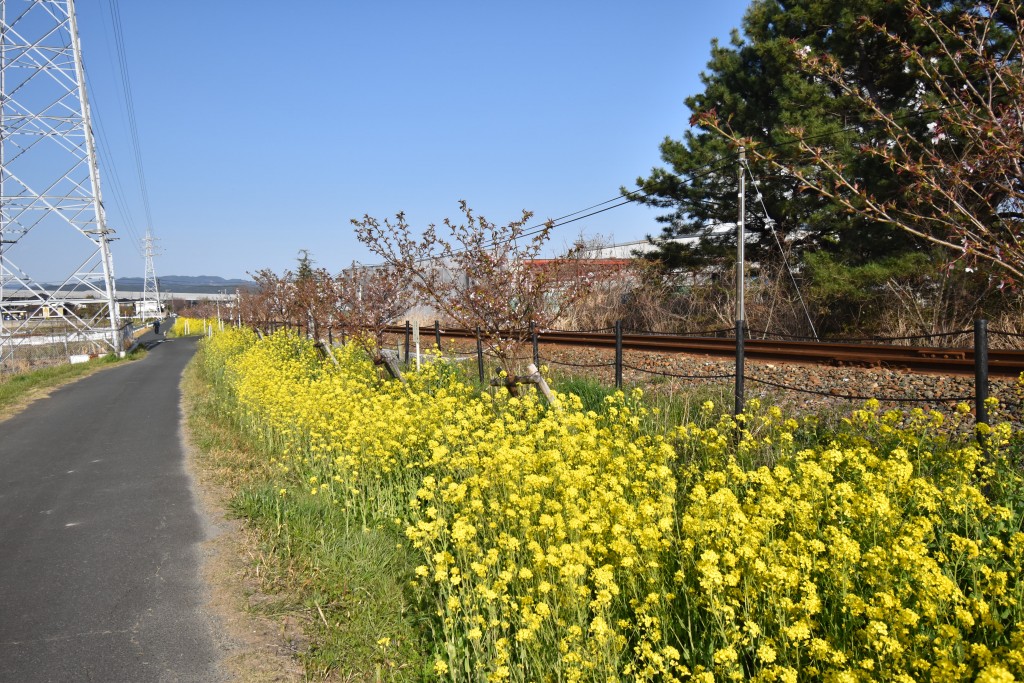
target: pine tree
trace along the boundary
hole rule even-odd
[[[874,195],[889,199],[900,190],[893,171],[873,159],[856,154],[856,144],[866,134],[856,117],[846,114],[843,94],[825,80],[810,78],[800,66],[793,44],[832,55],[852,80],[893,111],[906,106],[916,95],[916,81],[903,67],[902,56],[892,43],[856,29],[865,15],[912,40],[927,40],[927,36],[907,19],[904,0],[755,0],[745,14],[742,33],[734,31],[728,46],[713,42],[707,69],[702,73],[703,91],[685,100],[693,115],[690,128],[681,139],[665,138],[660,151],[668,168],[654,168],[648,177],[637,179],[636,201],[671,210],[657,219],[664,224],[655,256],[673,269],[728,260],[735,244],[735,234],[709,235],[694,249],[664,240],[705,231],[722,223],[734,223],[737,216],[737,148],[708,121],[723,124],[738,136],[757,141],[780,158],[800,158],[791,129],[799,128],[803,137],[828,139],[849,166],[859,167],[859,176],[870,179]],[[799,255],[814,251],[820,261],[853,267],[890,262],[900,255],[922,250],[921,241],[906,233],[850,213],[848,208],[806,188],[801,180],[755,160],[750,161],[770,222],[757,202],[748,208],[748,230],[753,241],[747,248],[751,261],[774,261],[780,257],[776,236]],[[921,0],[948,9],[964,3]]]

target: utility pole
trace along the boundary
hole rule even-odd
[[[739,185],[738,196],[739,211],[737,231],[736,310],[736,323],[735,400],[734,415],[743,413],[745,406],[744,389],[744,371],[745,307],[744,297],[745,255],[745,147],[741,146],[739,152]]]

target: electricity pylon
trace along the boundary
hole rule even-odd
[[[152,315],[160,318],[161,308],[158,283],[153,260],[156,253],[155,245],[156,239],[152,237],[151,232],[148,228],[144,239],[145,273],[143,298],[140,310],[143,318]]]
[[[12,359],[18,347],[58,342],[94,352],[122,350],[110,242],[113,231],[106,226],[76,18],[73,0],[0,0],[0,367]]]

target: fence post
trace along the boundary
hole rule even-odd
[[[988,424],[987,408],[985,404],[989,394],[988,369],[988,346],[987,319],[977,319],[974,324],[974,353],[975,375],[975,394],[976,424]]]
[[[736,332],[735,389],[735,400],[734,415],[738,415],[743,413],[745,408],[744,365],[744,354],[745,320],[738,320],[736,323]]]
[[[622,384],[623,355],[622,338],[622,323],[618,319],[615,323],[615,384],[617,389],[622,389]]]
[[[407,320],[405,321],[404,342],[404,362],[408,365],[410,358],[411,322]]]
[[[532,343],[533,357],[534,364],[539,367],[540,363],[538,339],[538,335],[535,324],[532,320],[530,323],[530,331]]]
[[[441,333],[439,324],[439,320],[435,320],[434,326],[436,343],[437,349],[440,354],[442,352]]]
[[[481,334],[481,330],[479,326],[476,327],[476,340],[477,360],[480,383],[483,385],[485,378],[484,367],[483,350]]]

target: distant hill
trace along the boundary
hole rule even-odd
[[[159,286],[162,293],[171,292],[194,293],[216,293],[226,290],[231,293],[238,288],[255,288],[256,284],[252,281],[241,279],[227,279],[217,276],[180,276],[173,275],[158,277]],[[117,278],[115,285],[118,291],[144,291],[144,278],[138,277]]]

